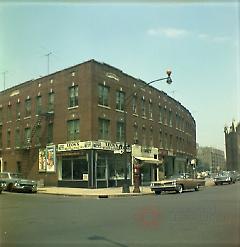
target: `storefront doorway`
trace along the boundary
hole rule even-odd
[[[156,181],[157,179],[157,168],[156,164],[144,163],[143,163],[141,167],[141,182],[143,186],[147,186],[150,185],[151,181]]]

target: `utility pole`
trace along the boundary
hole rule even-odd
[[[50,59],[50,55],[52,55],[52,52],[50,52],[44,56],[47,56],[47,74],[49,75]]]
[[[1,74],[3,74],[3,87],[5,91],[6,85],[6,73],[9,71],[5,71]]]

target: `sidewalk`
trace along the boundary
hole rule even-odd
[[[103,198],[118,197],[137,196],[150,195],[155,193],[151,191],[149,186],[141,186],[140,189],[141,193],[133,193],[133,186],[130,186],[130,193],[122,193],[122,187],[101,188],[97,189],[74,188],[62,187],[39,187],[38,189],[38,193],[45,194],[72,196],[90,197],[95,198]],[[212,178],[207,178],[205,183],[205,187],[214,186],[214,182]]]
[[[133,188],[134,187],[130,186],[130,193],[122,193],[122,187],[101,188],[97,189],[74,188],[60,187],[43,187],[38,188],[38,193],[47,194],[57,195],[74,196],[88,197],[97,198],[121,197],[132,196],[142,196],[144,195],[155,194],[151,191],[149,186],[144,187],[140,187],[141,192],[139,193],[133,193]]]

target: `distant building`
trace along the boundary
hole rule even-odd
[[[212,172],[217,172],[225,169],[226,162],[225,159],[224,151],[211,147],[198,147],[197,151],[198,165],[202,167],[203,169],[201,170],[209,170]]]
[[[240,122],[237,124],[233,121],[231,126],[229,128],[227,127],[224,128],[225,136],[226,157],[226,161],[227,169],[229,170],[233,170],[240,171]]]

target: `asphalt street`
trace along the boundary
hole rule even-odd
[[[117,247],[144,246],[204,246],[235,247],[240,246],[240,182],[234,184],[204,188],[197,192],[185,192],[181,194],[165,193],[159,196],[151,195],[135,197],[105,198],[101,199],[37,194],[11,193],[4,192],[0,196],[0,227],[1,247],[36,246],[113,246]]]

